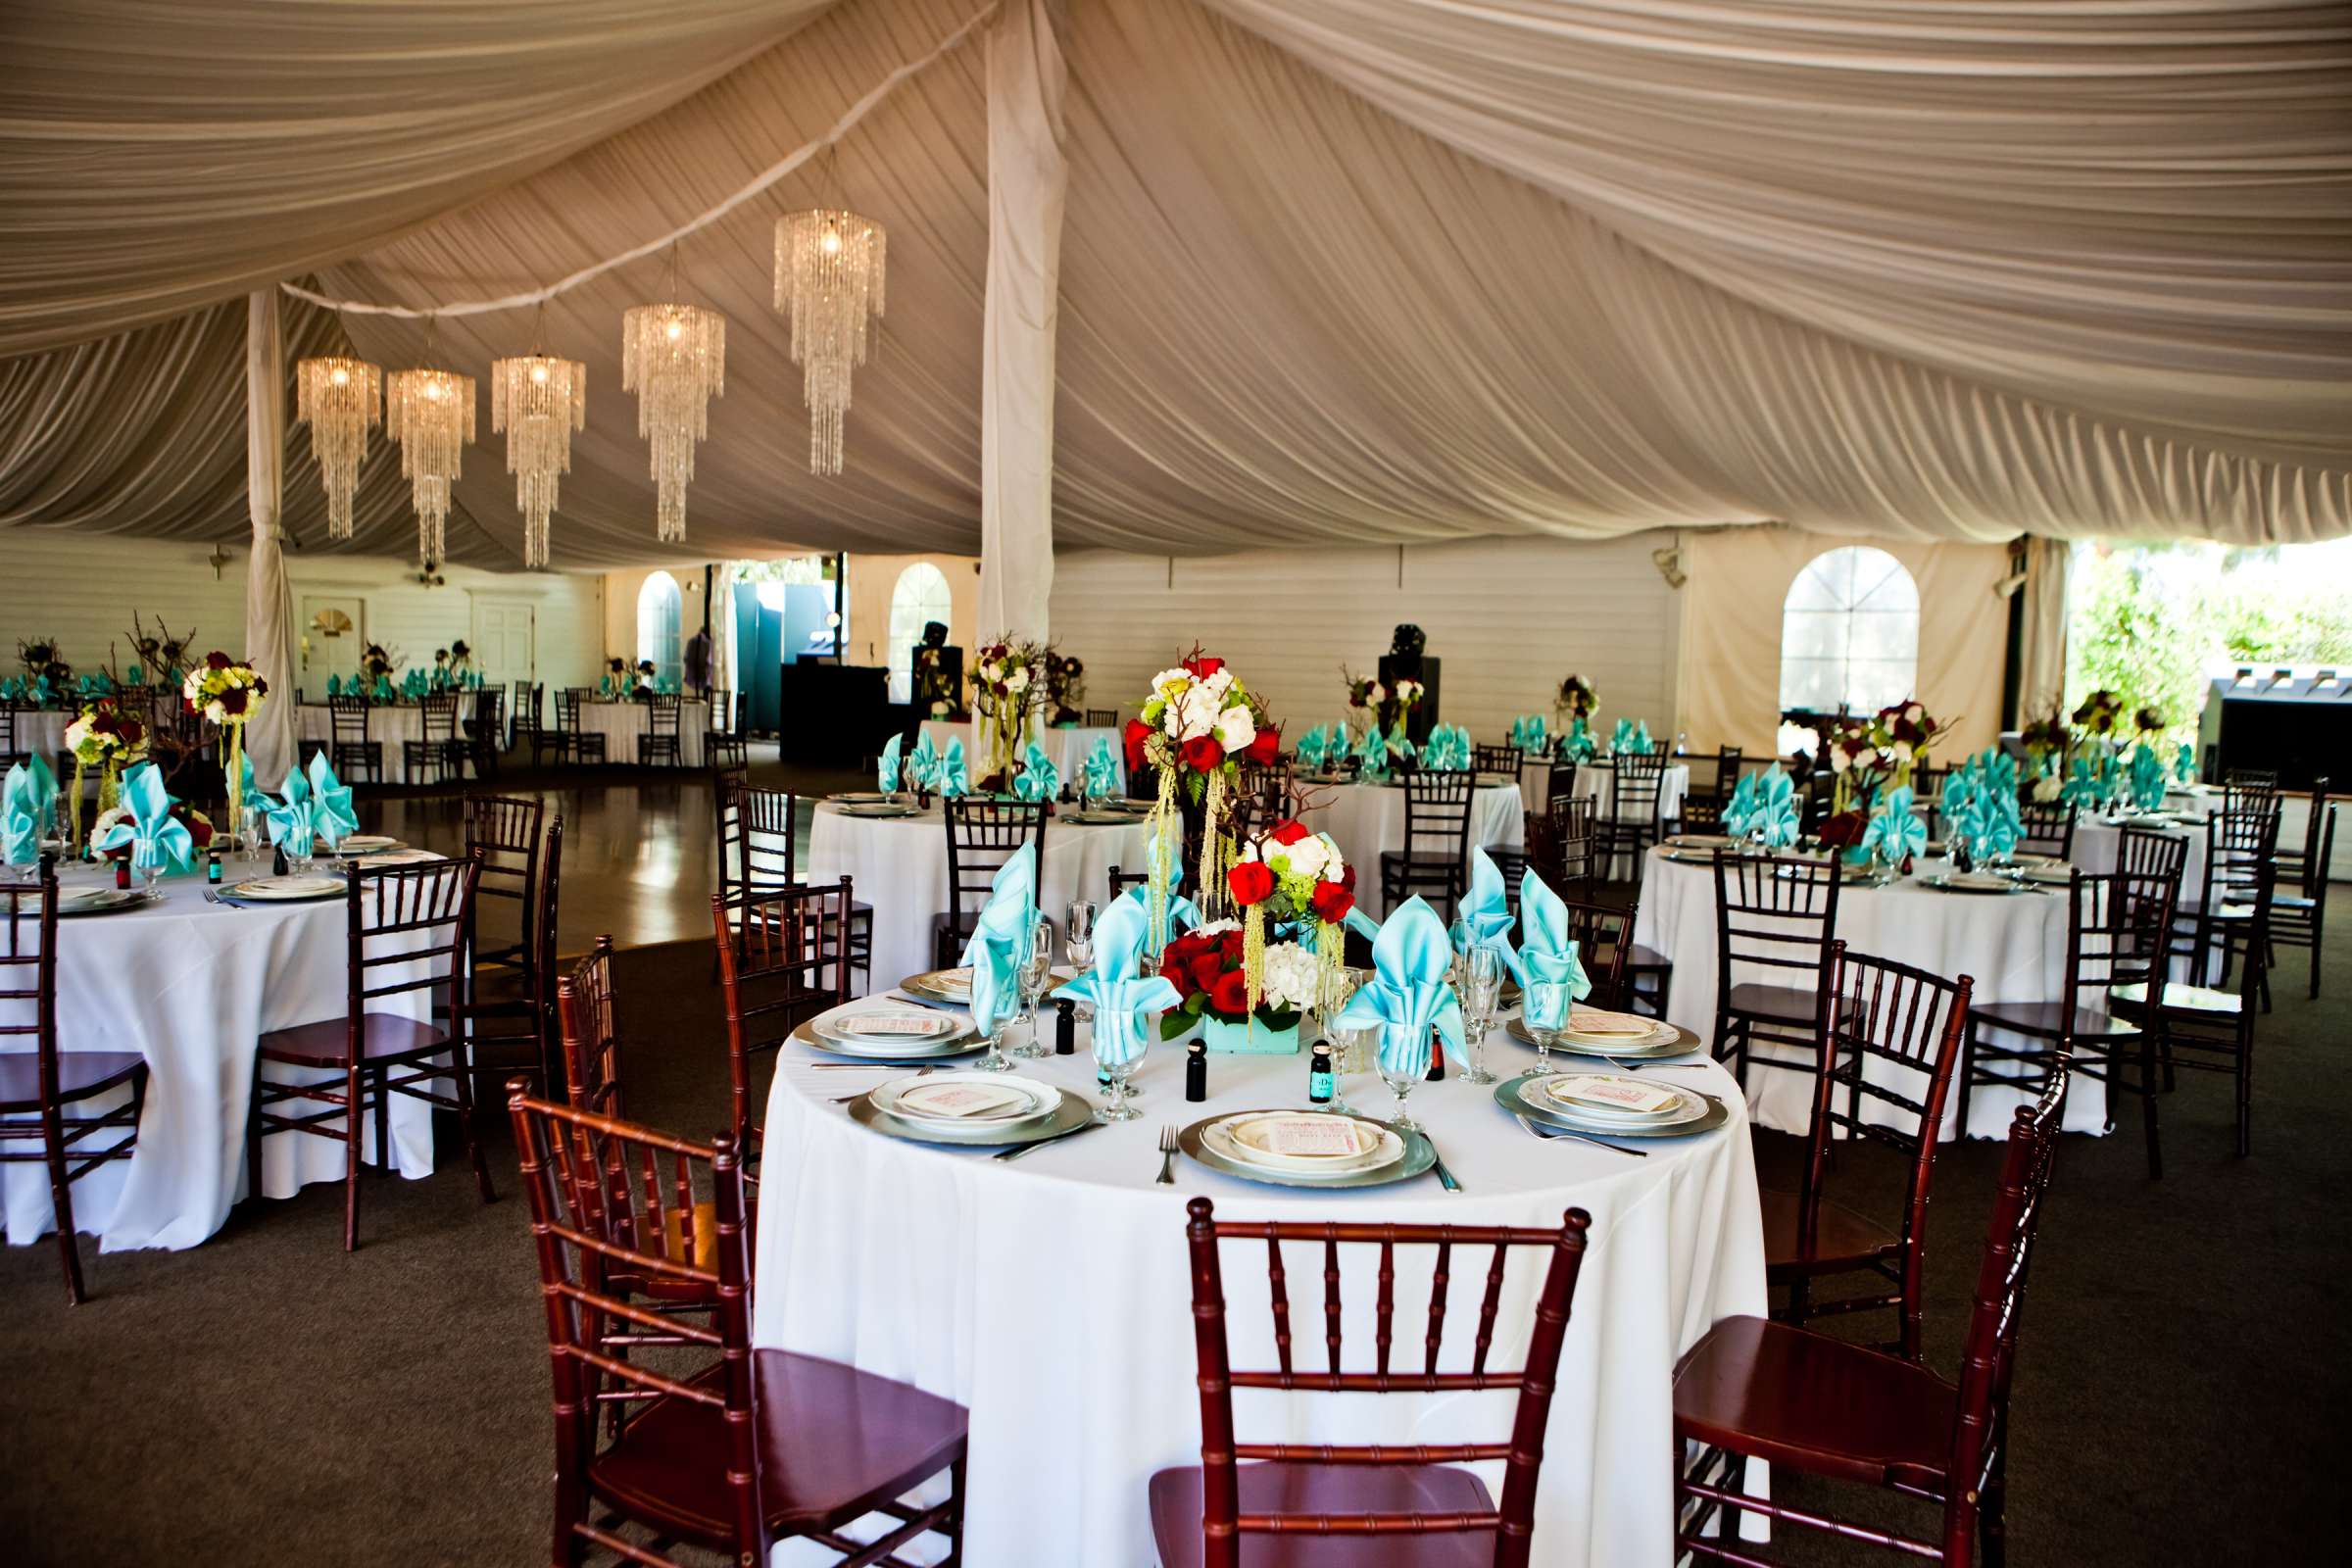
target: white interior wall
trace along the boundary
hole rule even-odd
[[[16,528],[0,551],[0,666],[14,672],[17,642],[35,636],[55,637],[76,671],[96,670],[113,655],[118,669],[129,662],[128,635],[134,612],[152,625],[160,615],[176,635],[195,628],[197,650],[243,651],[246,551],[235,546],[218,575],[207,560],[212,547],[73,535]],[[551,684],[593,685],[600,668],[604,634],[601,577],[568,573],[494,573],[455,565],[443,568],[444,584],[430,589],[416,581],[414,564],[389,558],[306,556],[290,551],[286,564],[298,615],[306,595],[349,596],[364,601],[366,637],[400,651],[409,662],[429,667],[434,650],[473,636],[473,601],[476,594],[532,601],[539,679]],[[327,673],[350,673],[357,663],[357,645],[333,648],[314,639],[307,667],[298,647],[299,679],[312,699],[321,697]]]
[[[1551,713],[1558,682],[1575,671],[1601,689],[1604,720],[1640,718],[1668,741],[1674,735],[1680,604],[1649,559],[1675,536],[1661,530],[1605,542],[1501,539],[1421,547],[1273,550],[1183,560],[1089,550],[1058,555],[1052,603],[1053,641],[1085,662],[1088,706],[1134,713],[1149,679],[1200,642],[1204,652],[1225,657],[1292,735],[1346,715],[1342,666],[1369,677],[1399,621],[1416,622],[1428,636],[1428,653],[1443,661],[1441,719],[1467,726],[1476,740],[1500,742],[1516,713]]]

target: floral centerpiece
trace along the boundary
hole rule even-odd
[[[364,650],[360,664],[360,673],[368,689],[374,689],[378,682],[388,680],[400,665],[400,656],[382,645],[370,643]]]
[[[63,741],[74,760],[73,781],[68,797],[69,844],[81,842],[79,816],[83,783],[89,767],[100,768],[99,812],[103,813],[116,807],[122,771],[145,758],[148,742],[146,726],[139,718],[121,712],[114,699],[102,698],[83,706],[78,717],[65,729]]]
[[[63,692],[73,677],[72,666],[61,658],[58,640],[45,637],[20,640],[19,652],[28,684],[45,678],[53,691]]]
[[[1948,726],[1933,718],[1915,698],[1883,709],[1869,718],[1848,718],[1836,725],[1827,736],[1828,760],[1835,778],[1834,812],[1842,812],[1855,806],[1872,807],[1886,790],[1907,785],[1914,767]]]
[[[453,641],[447,652],[449,665],[454,674],[470,673],[472,653],[468,644],[462,639]]]
[[[155,672],[158,685],[169,685],[178,681],[183,673],[182,666],[194,638],[194,627],[175,637],[160,619],[151,632],[142,617],[134,612],[132,629],[128,639],[133,650],[146,666]],[[145,670],[133,665],[128,684],[142,684]]]
[[[1343,667],[1342,673],[1348,689],[1348,700],[1350,708],[1366,715],[1368,730],[1402,735],[1402,720],[1420,702],[1425,692],[1423,682],[1409,677],[1400,677],[1392,683],[1356,677]]]
[[[650,660],[640,660],[634,667],[629,697],[634,701],[649,704],[657,689],[658,675],[656,663]]]
[[[981,789],[999,788],[1012,777],[1016,762],[1030,738],[1031,719],[1049,697],[1048,650],[1033,642],[1004,637],[979,648],[968,680],[983,760],[976,782]]]
[[[1084,665],[1075,656],[1065,656],[1048,649],[1046,661],[1048,704],[1052,710],[1048,722],[1054,725],[1076,725],[1083,720],[1084,689]]]
[[[1294,818],[1278,824],[1260,838],[1243,844],[1227,876],[1227,889],[1236,906],[1244,911],[1243,968],[1253,1009],[1269,986],[1267,958],[1283,946],[1304,947],[1300,939],[1311,933],[1311,951],[1319,970],[1335,971],[1344,961],[1344,926],[1353,910],[1356,873],[1329,834],[1315,834]],[[1268,917],[1277,922],[1273,935],[1293,940],[1269,947]]]
[[[1323,963],[1316,952],[1290,942],[1261,949],[1253,983],[1248,958],[1249,939],[1241,924],[1228,920],[1206,924],[1170,941],[1162,954],[1159,973],[1175,987],[1183,1001],[1161,1016],[1162,1039],[1173,1039],[1200,1023],[1212,1050],[1277,1054],[1297,1051],[1298,1023],[1319,997]]]
[[[2035,774],[2037,792],[2039,780],[2056,777],[2061,771],[2073,740],[2072,731],[2063,713],[2055,708],[2047,716],[2034,720],[2023,727],[2020,737]],[[2054,786],[2050,798],[2056,798]]]
[[[1204,656],[1197,648],[1181,664],[1155,675],[1139,718],[1129,721],[1123,734],[1129,773],[1148,763],[1156,769],[1159,788],[1148,822],[1158,851],[1152,858],[1149,891],[1152,950],[1166,946],[1169,868],[1178,862],[1182,831],[1179,792],[1201,810],[1199,883],[1205,913],[1211,914],[1224,890],[1232,855],[1221,839],[1238,784],[1241,760],[1271,763],[1280,754],[1280,731],[1221,659]]]
[[[268,682],[249,662],[231,660],[225,653],[215,650],[184,677],[181,693],[188,710],[223,732],[227,745],[223,763],[231,823],[242,822],[243,728],[269,696]],[[209,825],[206,835],[198,840],[200,847],[209,837]]]
[[[1588,679],[1572,672],[1561,681],[1555,699],[1555,710],[1573,718],[1589,721],[1597,713],[1598,702],[1596,689]]]
[[[2122,698],[2111,690],[2102,688],[2093,692],[2073,711],[2072,720],[2075,727],[2092,737],[2103,740],[2112,737],[2122,718]]]

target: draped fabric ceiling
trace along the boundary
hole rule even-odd
[[[1067,74],[1052,499],[1055,541],[1195,555],[1266,542],[1415,544],[1497,533],[1580,537],[1778,518],[1823,532],[1932,540],[2101,533],[2292,542],[2352,532],[2352,33],[2340,4],[1647,0],[1072,0],[1057,13]],[[531,290],[680,224],[823,130],[894,69],[931,49],[992,0],[429,0],[324,7],[278,0],[52,0],[0,18],[0,521],[223,541],[244,535],[244,291],[299,278],[327,296],[418,307]],[[687,506],[692,554],[978,549],[989,195],[988,70],[979,32],[895,89],[838,149],[681,247],[683,293],[728,316],[730,364]],[[769,297],[772,220],[824,195],[889,225],[889,316],[850,415],[844,474],[810,477],[799,372]],[[658,559],[646,453],[617,371],[620,312],[662,293],[659,258],[605,273],[548,307],[544,344],[589,365],[589,413],[553,524],[559,566]],[[516,564],[522,525],[485,408],[449,525],[453,560]],[[288,361],[341,340],[387,368],[418,363],[423,323],[287,303]],[[407,488],[380,439],[364,470],[357,550],[413,550]],[[443,319],[436,359],[476,375],[534,337],[530,311]],[[284,520],[310,549],[324,545],[323,508],[306,431],[288,434]]]

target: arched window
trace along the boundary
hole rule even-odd
[[[658,676],[666,677],[674,684],[681,680],[681,626],[682,595],[678,583],[667,571],[658,570],[648,576],[641,588],[637,606],[637,661],[653,661]]]
[[[911,652],[929,621],[951,622],[952,595],[948,579],[934,564],[918,562],[903,570],[892,591],[889,626],[888,663],[891,700],[900,704],[911,700]]]
[[[1816,557],[1798,575],[1785,600],[1779,695],[1781,709],[1834,713],[1842,706],[1856,713],[1872,712],[1916,694],[1919,606],[1916,582],[1901,564],[1884,550],[1847,546]],[[1780,738],[1782,751],[1814,745],[1809,731],[1788,725]]]

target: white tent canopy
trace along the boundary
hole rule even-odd
[[[821,159],[682,244],[683,292],[729,318],[729,373],[688,501],[691,549],[978,550],[985,475],[1042,511],[1047,487],[997,449],[1000,432],[1050,443],[1053,540],[1191,555],[1269,542],[1402,543],[1781,519],[1828,532],[1934,539],[2114,533],[2286,542],[2352,532],[2352,38],[2336,5],[1773,3],[1320,0],[526,0],[335,5],[56,0],[0,16],[0,521],[211,540],[245,534],[245,291],[298,279],[324,296],[419,309],[532,290],[679,227],[816,137],[889,75],[992,9],[971,39],[907,76]],[[889,225],[891,306],[873,362],[858,373],[842,476],[810,477],[799,374],[769,297],[773,219],[829,193]],[[553,525],[559,566],[658,557],[647,457],[617,372],[620,313],[662,292],[659,256],[603,273],[549,306],[546,345],[589,365],[588,416]],[[486,417],[449,525],[453,560],[515,564],[522,524]],[[422,322],[287,303],[287,360],[340,340],[387,368],[418,363]],[[355,548],[399,554],[415,537],[397,458],[377,441],[365,468]],[[531,343],[529,310],[444,318],[438,359],[472,373]],[[321,544],[323,509],[306,432],[286,447],[286,525]],[[992,255],[990,169],[1022,154],[1018,250]],[[1059,40],[1063,211],[1035,160]],[[1032,94],[991,140],[991,81]],[[1040,29],[1025,75],[1004,53],[1007,26]]]

